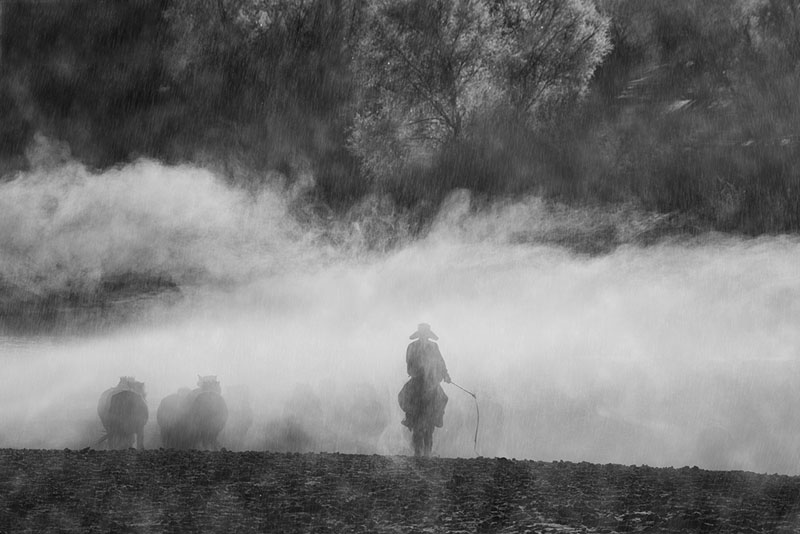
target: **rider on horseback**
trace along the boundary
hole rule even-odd
[[[438,339],[427,323],[420,323],[416,332],[409,337],[415,341],[409,344],[406,354],[407,372],[411,379],[405,384],[398,397],[399,403],[406,415],[402,423],[411,430],[415,456],[429,456],[432,448],[433,427],[442,427],[444,412],[448,399],[440,384],[443,379],[447,384],[451,382],[445,363],[437,344],[433,341]]]

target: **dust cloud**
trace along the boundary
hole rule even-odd
[[[431,322],[453,381],[477,393],[481,415],[477,454],[529,458],[799,473],[800,427],[800,364],[800,241],[789,236],[746,240],[718,234],[642,247],[622,244],[607,254],[582,254],[536,239],[567,226],[617,225],[619,232],[636,232],[647,218],[573,210],[551,211],[538,199],[520,199],[475,212],[466,192],[457,192],[447,201],[428,234],[379,254],[321,239],[322,230],[294,219],[285,189],[276,187],[249,194],[226,185],[210,171],[144,161],[97,176],[72,163],[33,172],[0,185],[0,276],[6,299],[64,291],[91,291],[108,276],[167,276],[181,289],[179,299],[114,328],[67,335],[10,335],[0,338],[0,447],[85,447],[103,436],[95,410],[99,394],[127,374],[145,382],[151,411],[144,445],[159,446],[155,414],[160,399],[182,387],[193,387],[198,375],[215,375],[240,404],[252,407],[252,426],[226,441],[232,449],[405,453],[411,451],[395,397],[405,381],[405,347],[418,322]],[[450,398],[444,426],[434,435],[434,455],[474,456],[475,406],[473,399],[453,386],[444,386]]]

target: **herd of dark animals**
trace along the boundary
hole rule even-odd
[[[218,448],[217,438],[225,426],[228,416],[228,408],[221,394],[221,387],[215,376],[200,376],[197,389],[184,388],[162,400],[157,411],[157,420],[160,431],[162,445],[167,448],[182,449],[204,448],[214,450]],[[121,377],[118,385],[103,392],[98,403],[98,414],[107,434],[96,444],[106,441],[109,449],[122,449],[132,447],[135,438],[137,448],[142,450],[144,427],[149,417],[144,382],[137,381],[132,377]]]
[[[441,386],[442,381],[450,383],[450,378],[443,358],[435,342],[438,338],[427,323],[421,323],[410,337],[414,341],[407,346],[406,357],[407,371],[410,378],[398,395],[398,401],[405,414],[402,424],[411,431],[415,456],[431,456],[434,428],[441,428],[448,398]],[[177,393],[167,396],[160,402],[156,417],[163,447],[173,449],[219,449],[218,438],[225,427],[229,413],[217,376],[200,376],[196,389],[181,388]],[[96,444],[107,442],[108,449],[125,449],[133,446],[135,440],[137,449],[143,449],[143,431],[149,417],[144,384],[131,377],[121,377],[118,385],[103,392],[98,403],[98,414],[107,434]]]

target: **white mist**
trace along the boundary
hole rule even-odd
[[[454,381],[477,393],[482,415],[478,453],[522,458],[739,469],[797,474],[800,445],[800,328],[800,241],[786,237],[747,240],[718,236],[641,248],[626,245],[607,255],[589,257],[552,246],[520,243],[518,232],[545,232],[549,217],[537,200],[520,201],[474,216],[463,193],[452,197],[428,236],[382,255],[346,253],[322,244],[317,231],[294,223],[280,193],[266,191],[254,197],[228,188],[206,171],[144,163],[95,177],[76,167],[21,179],[1,187],[0,276],[30,292],[67,286],[92,287],[104,274],[132,272],[168,274],[182,286],[182,299],[133,322],[88,335],[0,338],[0,447],[83,447],[102,436],[95,410],[98,395],[125,374],[146,382],[151,413],[146,446],[158,446],[155,412],[161,398],[207,374],[217,374],[223,386],[248,386],[256,416],[245,443],[251,449],[275,448],[282,423],[293,416],[308,434],[305,449],[397,453],[409,451],[395,396],[405,380],[405,346],[418,321],[431,322]],[[448,385],[450,400],[443,428],[434,435],[435,454],[472,456],[476,414],[472,398]],[[375,401],[382,407],[374,427],[352,425],[353,412]],[[371,433],[370,440],[357,445],[347,431]]]

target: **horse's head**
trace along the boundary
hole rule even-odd
[[[120,388],[132,391],[138,394],[143,398],[147,397],[146,396],[145,388],[143,382],[136,381],[134,377],[124,376],[120,377],[120,381],[117,387]]]
[[[202,376],[198,375],[198,381],[197,386],[203,391],[211,391],[216,393],[221,394],[221,388],[220,384],[215,375]]]

